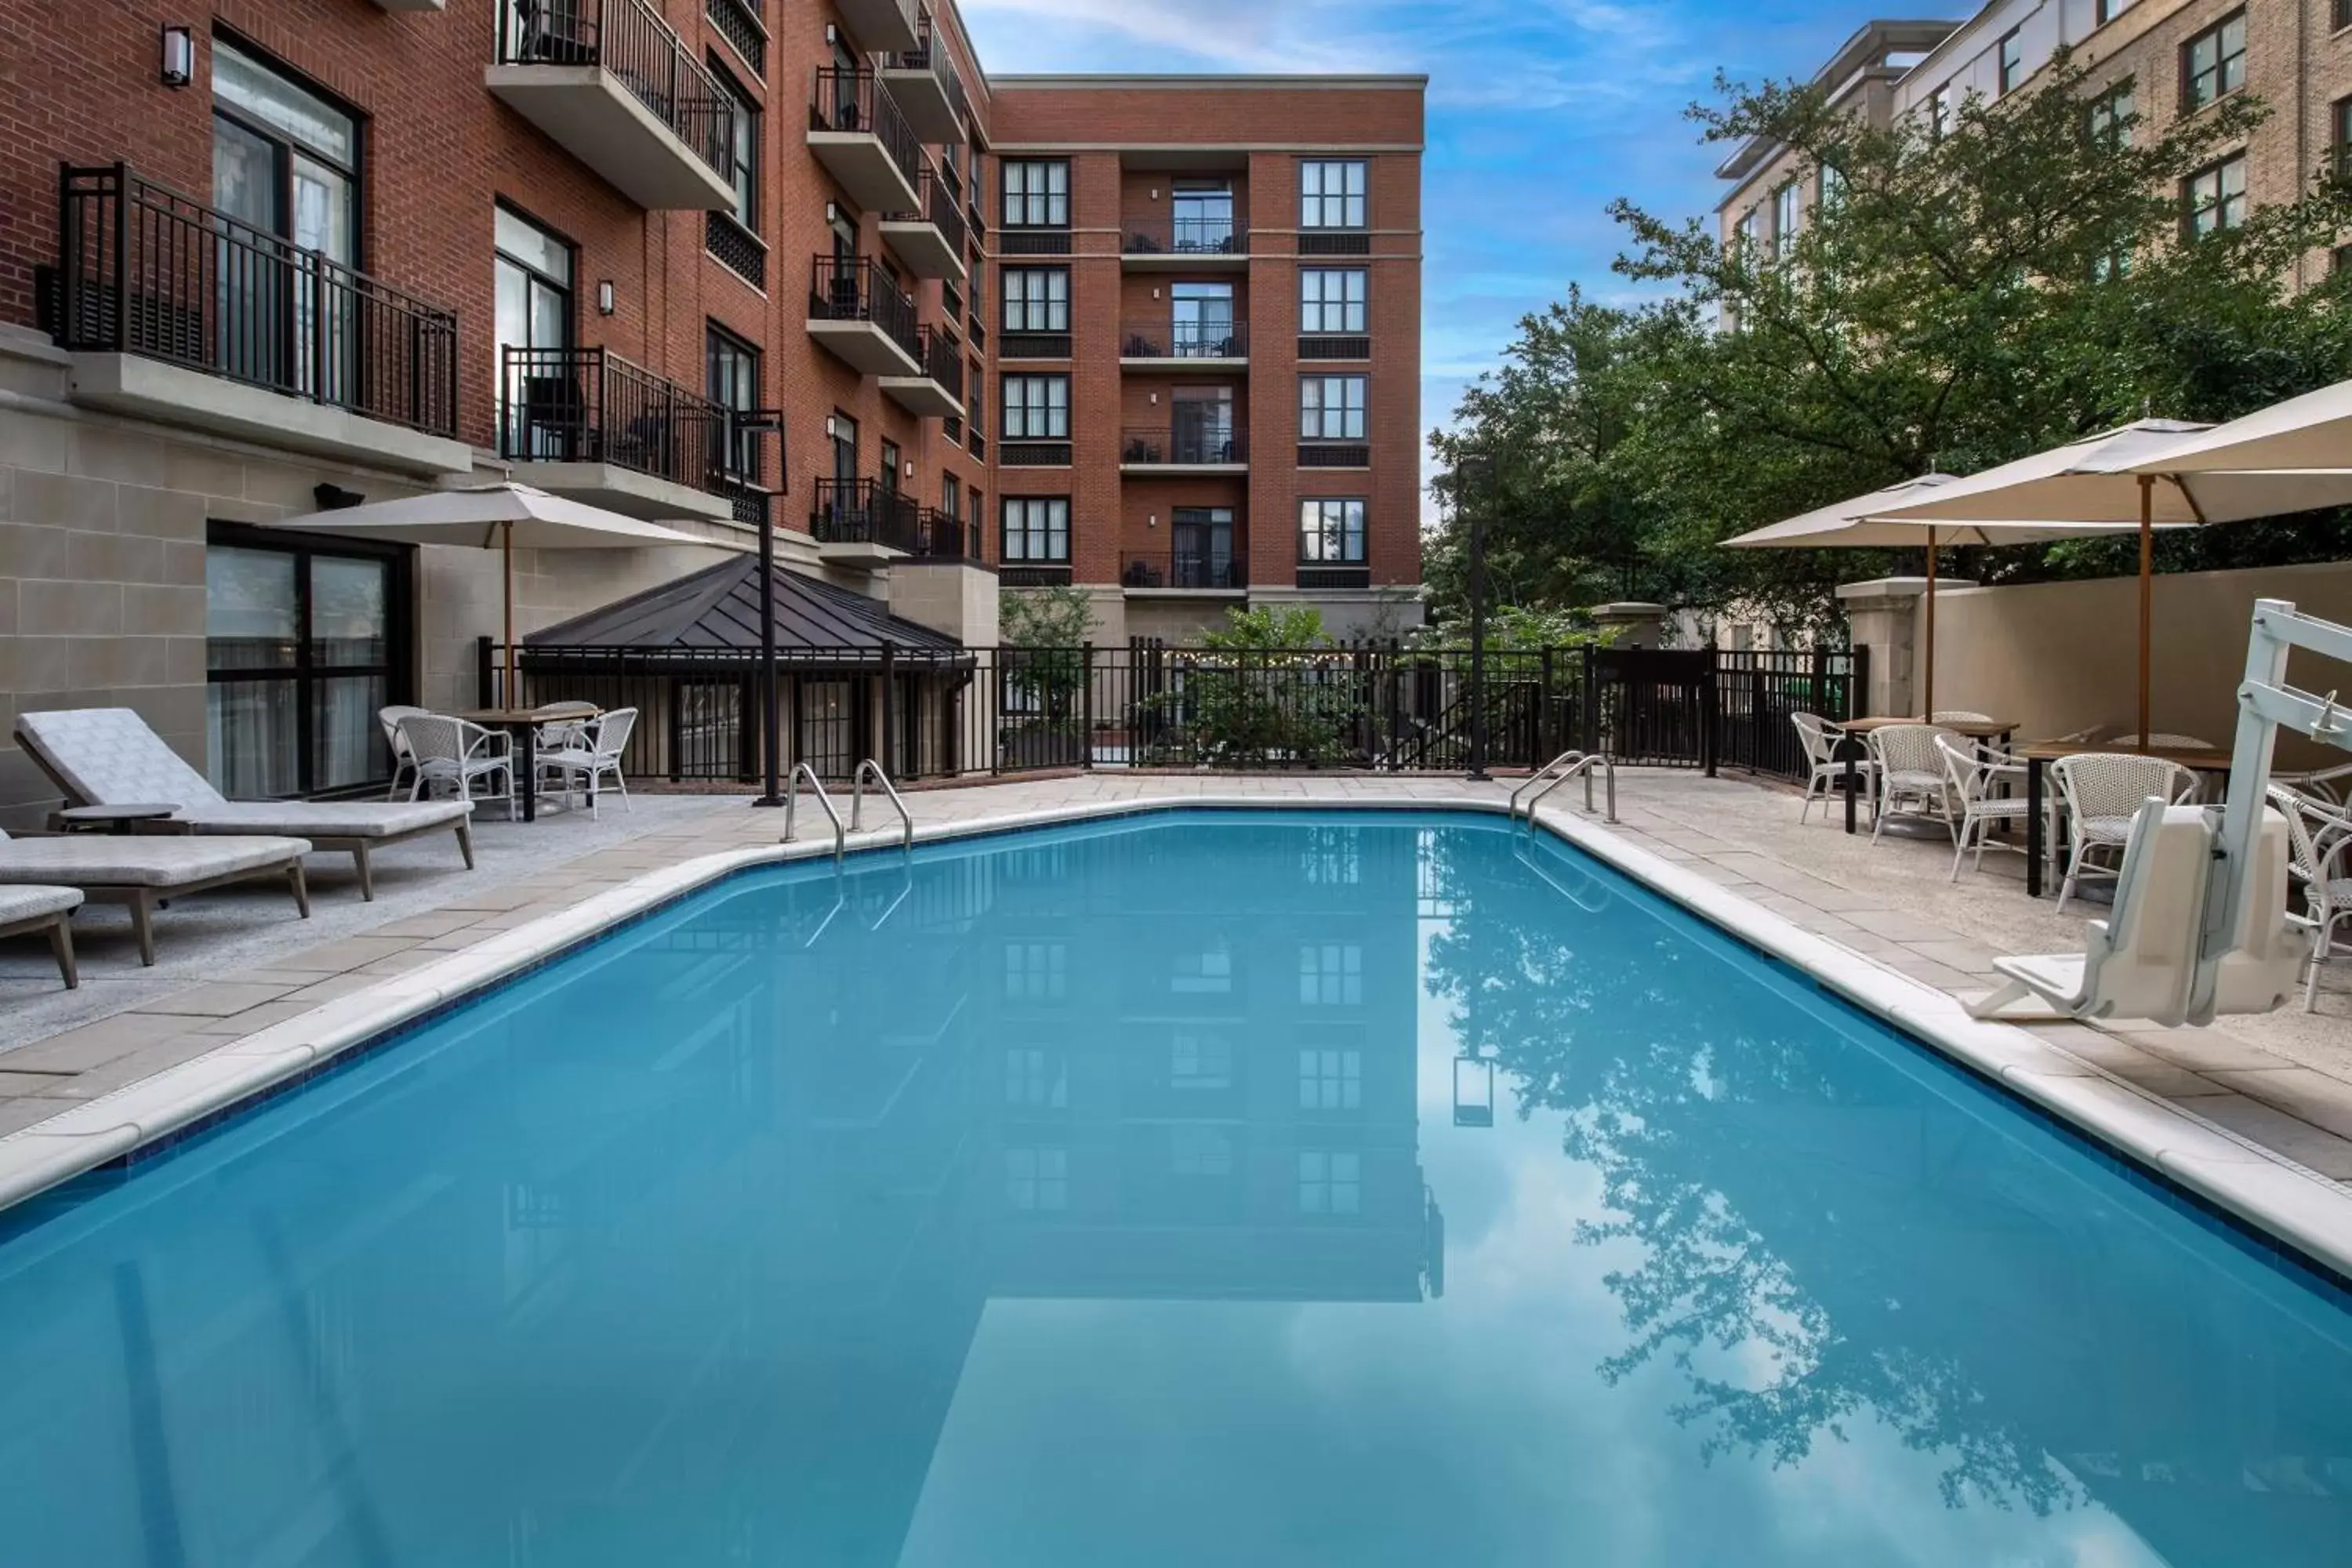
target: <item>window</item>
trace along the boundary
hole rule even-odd
[[[1063,1000],[1066,994],[1067,944],[1057,942],[1009,942],[1005,946],[1004,997],[1010,1001],[1043,1002]]]
[[[1019,1211],[1049,1212],[1066,1211],[1068,1206],[1068,1156],[1066,1148],[1009,1148],[1004,1151],[1007,1206]]]
[[[1349,1006],[1361,1005],[1363,951],[1360,943],[1307,943],[1299,948],[1299,1002],[1304,1006]]]
[[[759,350],[713,322],[707,327],[707,392],[711,401],[736,415],[748,415],[761,407],[761,373]],[[731,420],[722,458],[730,477],[755,483],[760,479],[759,432]]]
[[[2104,89],[2086,106],[2084,126],[2085,138],[2093,146],[2115,151],[2130,146],[2135,115],[2135,82],[2130,78]]]
[[[2338,180],[2352,181],[2352,97],[2336,101],[2331,110],[2332,164]],[[2352,0],[2346,0],[2347,5],[2352,5]]]
[[[1179,1032],[1172,1037],[1169,1081],[1171,1089],[1185,1091],[1208,1091],[1226,1089],[1234,1086],[1232,1040],[1223,1036]]]
[[[1364,228],[1368,221],[1366,199],[1368,163],[1361,160],[1307,161],[1300,165],[1301,212],[1300,224],[1303,228]]]
[[[1312,1110],[1349,1110],[1361,1109],[1361,1051],[1354,1049],[1308,1048],[1298,1051],[1299,1109]]]
[[[2247,209],[2245,157],[2242,152],[2195,174],[2185,182],[2186,225],[2190,237],[2202,237],[2221,231],[2237,229],[2244,224]]]
[[[1751,206],[1741,215],[1735,227],[1734,245],[1735,255],[1741,258],[1752,258],[1756,254],[1756,247],[1760,237],[1760,207]]]
[[[1301,437],[1307,440],[1361,440],[1365,438],[1368,376],[1358,374],[1301,377]]]
[[[897,441],[886,438],[880,442],[877,479],[880,490],[887,495],[895,495],[898,492],[901,471],[902,449]]]
[[[1172,248],[1179,252],[1225,254],[1236,250],[1231,184],[1223,180],[1176,180],[1171,189]]]
[[[1006,226],[1062,228],[1069,226],[1068,197],[1069,164],[1066,160],[1003,161],[1003,221]]]
[[[2190,39],[2183,49],[2183,112],[2193,111],[2244,86],[2247,18],[2242,9]]]
[[[950,520],[961,521],[962,514],[962,491],[961,480],[953,473],[942,476],[941,511]]]
[[[1234,1136],[1230,1128],[1179,1122],[1170,1128],[1170,1167],[1171,1174],[1216,1178],[1232,1176],[1235,1169]]]
[[[1003,330],[1009,332],[1068,332],[1070,273],[1067,268],[1007,268],[1003,275]]]
[[[2001,37],[1998,45],[1997,88],[2000,95],[2009,94],[2024,78],[2021,30],[2013,28]]]
[[[975,326],[985,315],[984,260],[975,256],[970,263],[968,292],[971,318]]]
[[[1360,500],[1307,499],[1301,501],[1299,558],[1301,563],[1335,564],[1362,564],[1365,561],[1365,502]]]
[[[502,206],[494,213],[494,386],[506,423],[504,450],[514,457],[566,456],[564,418],[577,419],[576,395],[569,393],[571,369],[563,361],[572,344],[573,252],[566,241]],[[548,387],[557,416],[548,421],[532,418],[532,398]]]
[[[1234,970],[1232,950],[1221,944],[1197,952],[1174,954],[1171,992],[1179,994],[1231,994],[1234,989]]]
[[[1009,563],[1067,563],[1069,560],[1069,503],[1066,498],[1015,498],[1003,500],[1003,537],[1001,559]]]
[[[731,217],[746,231],[756,234],[758,227],[759,159],[761,111],[757,103],[714,57],[710,63],[711,73],[731,105],[731,141],[727,152],[726,174],[734,192]]]
[[[1364,333],[1367,330],[1368,270],[1361,268],[1306,268],[1301,271],[1301,331],[1305,333]]]
[[[1174,282],[1170,287],[1172,322],[1171,349],[1176,357],[1223,358],[1236,353],[1233,284],[1228,283]]]
[[[1843,198],[1847,183],[1842,171],[1833,165],[1823,163],[1819,170],[1817,200],[1824,208],[1838,205]]]
[[[1776,259],[1785,259],[1793,253],[1801,225],[1801,208],[1799,184],[1792,181],[1779,187],[1774,195],[1774,244]]]
[[[1001,403],[1002,437],[1007,441],[1062,441],[1069,439],[1068,375],[1004,375]]]
[[[2103,25],[2116,18],[2130,9],[2136,0],[2095,0],[2094,14],[2096,25]]]
[[[1360,1154],[1350,1151],[1301,1151],[1297,1154],[1297,1207],[1301,1214],[1354,1215],[1360,1212],[1361,1194]]]
[[[1940,142],[1949,135],[1955,126],[1955,102],[1953,88],[1948,84],[1936,89],[1928,100],[1928,127],[1931,139]]]
[[[1038,1047],[1013,1047],[1006,1051],[1005,1104],[1018,1107],[1061,1110],[1067,1106],[1066,1066],[1062,1052]]]

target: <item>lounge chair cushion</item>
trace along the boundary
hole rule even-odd
[[[225,804],[225,797],[199,773],[162,740],[135,710],[123,707],[25,712],[16,717],[16,729],[18,735],[83,803],[91,805],[173,804],[186,807]]]
[[[0,841],[0,884],[69,884],[79,886],[136,886],[163,889],[269,868],[310,852],[311,846],[301,838],[273,837],[117,836],[72,835]]]
[[[388,837],[467,820],[474,809],[470,800],[406,803],[333,802],[228,802],[184,808],[173,820],[173,826],[186,825],[202,834],[272,834],[327,837],[369,838]]]
[[[73,910],[84,903],[84,896],[78,889],[30,884],[15,887],[0,887],[0,926],[11,925]]]

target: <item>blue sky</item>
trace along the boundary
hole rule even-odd
[[[1417,71],[1430,75],[1425,192],[1423,429],[1444,423],[1466,382],[1495,363],[1519,317],[1560,297],[1573,281],[1602,300],[1625,292],[1610,267],[1620,239],[1604,206],[1620,194],[1672,215],[1704,215],[1720,195],[1710,172],[1720,151],[1700,146],[1682,112],[1722,68],[1739,78],[1810,74],[1874,9],[1845,0],[961,0],[981,56],[995,71]],[[1973,7],[1948,0],[1911,0],[1895,10],[1907,16],[1964,15]]]

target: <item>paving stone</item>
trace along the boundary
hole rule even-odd
[[[2342,1138],[2352,1139],[2352,1085],[2305,1067],[2284,1067],[2263,1070],[2216,1070],[2208,1075],[2220,1083]]]

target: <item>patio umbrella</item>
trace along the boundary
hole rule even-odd
[[[530,486],[509,481],[483,487],[448,489],[291,517],[270,523],[270,527],[408,543],[500,549],[503,563],[507,700],[515,693],[514,578],[512,552],[516,547],[557,550],[639,548],[664,545],[709,545],[709,542],[681,531],[559,497]]]
[[[2245,416],[2183,437],[2133,468],[2158,477],[2230,471],[2352,471],[2352,381],[2346,381],[2287,400]]]
[[[2278,515],[2352,502],[2352,470],[2201,470],[2185,466],[2154,473],[2144,469],[2211,426],[2174,420],[2144,419],[1938,486],[1887,509],[1885,519],[1921,523],[1962,520],[1979,526],[2003,520],[2025,523],[2132,525],[2140,534],[2140,628],[2138,670],[2138,733],[2151,733],[2150,673],[2152,625],[2153,533],[2158,527],[2199,525]]]
[[[1724,541],[1733,548],[1906,548],[1925,544],[1927,563],[1922,689],[1922,714],[1932,719],[1937,550],[1950,544],[2015,544],[2119,531],[2116,525],[1985,521],[1959,520],[1920,522],[1889,520],[1884,512],[1937,492],[1940,487],[1960,482],[1948,475],[1932,474],[1908,479]]]

